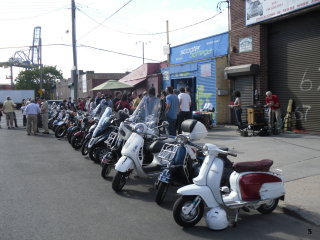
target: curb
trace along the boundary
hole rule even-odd
[[[284,205],[283,206],[279,206],[278,204],[278,209],[285,214],[289,215],[293,217],[303,221],[314,226],[320,227],[320,220],[319,223],[317,223],[315,221],[309,220],[317,217],[310,214],[301,214],[304,210],[300,208],[292,206],[289,207]],[[308,216],[303,216],[305,215],[310,215]]]

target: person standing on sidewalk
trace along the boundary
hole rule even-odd
[[[232,106],[231,106],[234,110],[236,118],[237,126],[238,126],[238,130],[240,130],[242,126],[242,120],[241,116],[242,114],[241,99],[241,95],[240,91],[235,91],[233,95],[234,95],[235,99],[235,100]]]
[[[175,136],[176,136],[176,126],[177,118],[179,110],[179,100],[176,94],[173,93],[173,89],[170,85],[167,89],[168,94],[166,97],[166,117],[169,124],[168,128],[169,132],[170,135]]]
[[[181,134],[182,132],[181,127],[181,123],[185,120],[189,119],[190,117],[190,116],[191,98],[189,94],[185,93],[185,88],[181,87],[183,88],[180,88],[180,94],[178,95],[180,110],[178,118],[178,134]]]
[[[48,107],[48,103],[45,99],[44,97],[41,97],[42,104],[41,107],[41,115],[42,123],[42,127],[44,130],[43,134],[49,134],[48,125],[48,109],[49,111]]]
[[[9,96],[8,96],[6,101],[4,102],[3,107],[3,111],[6,115],[6,120],[8,129],[13,128],[14,128],[13,124],[14,120],[14,109],[15,105]]]
[[[30,102],[26,107],[25,112],[26,110],[27,120],[27,135],[30,135],[31,133],[31,127],[33,130],[34,135],[37,135],[37,123],[38,113],[39,115],[41,111],[37,103],[36,105],[34,100],[31,100],[31,104]]]
[[[273,94],[272,93],[271,91],[267,91],[266,94],[266,105],[267,105],[269,109],[268,114],[269,122],[269,126],[271,129],[274,123],[274,115],[276,119],[276,127],[278,131],[281,131],[282,124],[281,115],[280,105],[279,100],[277,95]]]

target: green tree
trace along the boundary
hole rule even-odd
[[[39,96],[38,91],[40,88],[40,83],[41,69],[39,68],[34,68],[36,69],[24,70],[26,71],[21,71],[17,77],[16,80],[15,88],[18,89],[31,89],[36,91],[36,95]],[[42,70],[42,74],[43,82],[42,88],[46,90],[45,91],[44,96],[48,99],[49,99],[55,88],[56,80],[58,79],[62,79],[63,75],[61,71],[56,69],[56,66],[44,66]]]

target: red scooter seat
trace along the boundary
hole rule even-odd
[[[252,171],[269,171],[271,166],[273,165],[273,161],[268,159],[265,159],[258,161],[242,162],[238,162],[233,164],[233,168],[237,173]]]

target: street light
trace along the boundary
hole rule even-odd
[[[146,45],[152,42],[148,41],[146,42],[142,41],[139,41],[135,43],[137,44],[142,43],[142,51],[143,65],[144,63],[144,45]]]

